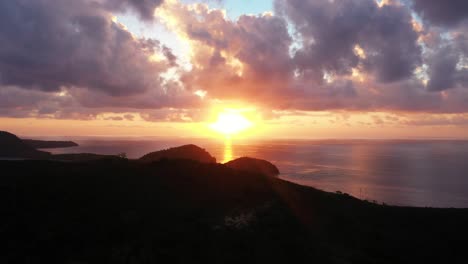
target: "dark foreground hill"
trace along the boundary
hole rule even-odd
[[[240,263],[245,262],[268,263],[466,263],[468,238],[468,210],[408,208],[383,206],[361,201],[346,195],[328,193],[290,183],[277,178],[237,171],[220,164],[208,164],[187,160],[172,160],[164,159],[158,162],[145,163],[122,160],[105,160],[79,163],[44,161],[1,161],[0,196],[0,263]]]
[[[0,159],[20,159],[43,160],[50,160],[74,162],[85,161],[91,161],[104,159],[107,160],[118,160],[123,158],[116,155],[103,155],[91,153],[61,154],[52,155],[50,153],[38,150],[35,148],[57,148],[77,146],[79,145],[71,141],[47,141],[23,139],[18,138],[16,135],[5,131],[0,131]]]
[[[4,131],[0,131],[0,157],[17,158],[46,158],[50,156],[50,153],[36,150],[35,148],[29,145],[24,142],[15,135]]]

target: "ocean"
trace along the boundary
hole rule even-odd
[[[75,141],[80,147],[45,150],[54,153],[81,153],[116,154],[125,152],[129,158],[138,158],[149,152],[187,144],[196,144],[210,152],[220,163],[244,156],[265,159],[275,164],[280,170],[282,179],[332,192],[340,191],[362,199],[391,205],[429,207],[445,207],[468,208],[468,141],[446,140],[274,140],[252,141],[233,139],[219,140],[197,139],[121,139],[83,138]]]

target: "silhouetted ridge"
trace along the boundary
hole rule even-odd
[[[145,162],[149,162],[158,161],[162,159],[184,159],[193,160],[204,163],[216,163],[216,159],[209,153],[205,150],[192,144],[171,148],[150,153],[143,156],[138,160]]]
[[[17,158],[45,158],[51,155],[47,152],[39,151],[25,143],[19,138],[15,135],[11,133],[4,131],[0,131],[0,157]]]
[[[34,148],[38,149],[43,148],[41,149],[50,148],[59,148],[74,147],[78,146],[78,144],[72,141],[46,141],[40,140],[26,139],[21,140],[28,145]]]
[[[238,170],[247,171],[249,172],[262,174],[268,176],[272,176],[276,177],[280,173],[277,167],[273,164],[265,160],[247,157],[242,157],[225,163],[225,165],[231,168]]]
[[[90,153],[73,153],[69,154],[59,154],[51,155],[50,159],[58,161],[77,162],[95,161],[102,160],[121,160],[125,159],[125,158],[114,155],[105,155]]]
[[[361,201],[346,194],[325,192],[287,182],[281,179],[232,169],[220,164],[210,164],[184,159],[167,160],[163,162],[144,163],[121,159],[83,162],[27,161],[0,161],[0,205],[2,209],[0,220],[0,243],[7,246],[0,247],[0,263],[184,263],[353,263],[367,264],[422,263],[466,263],[466,246],[468,242],[468,210],[392,207]]]

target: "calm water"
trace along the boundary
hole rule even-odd
[[[153,151],[185,144],[194,143],[206,149],[221,162],[243,156],[247,156],[265,159],[277,165],[281,172],[281,178],[298,183],[329,191],[342,191],[359,198],[398,205],[441,207],[468,207],[468,141],[330,141],[282,141],[240,142],[235,140],[217,141],[197,139],[145,140],[88,140],[75,140],[81,147],[53,150],[54,153],[74,153],[87,152],[103,154],[115,154],[126,151],[128,158],[136,158]]]

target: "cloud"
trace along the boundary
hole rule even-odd
[[[425,19],[431,23],[442,26],[451,26],[455,25],[460,22],[468,19],[468,2],[465,0],[452,0],[448,1],[440,0],[412,0],[414,9],[419,14]]]
[[[381,110],[418,111],[463,111],[464,107],[456,98],[455,94],[464,93],[458,90],[444,95],[430,92],[414,74],[417,67],[421,67],[424,57],[418,40],[420,36],[414,29],[410,9],[391,0],[380,6],[373,1],[349,1],[345,0],[308,2],[289,0],[277,0],[276,9],[280,16],[264,15],[241,16],[237,21],[228,20],[222,10],[212,9],[202,4],[186,5],[176,2],[167,3],[162,6],[164,18],[171,21],[170,28],[191,44],[193,69],[182,75],[182,81],[188,89],[206,91],[209,98],[245,101],[264,108],[277,109],[375,111]],[[287,20],[296,28],[297,34],[291,36]],[[329,78],[325,80],[325,72]]]
[[[37,90],[28,90],[12,86],[0,87],[0,116],[24,118],[28,117],[41,118],[64,119],[96,119],[100,113],[117,113],[123,120],[132,121],[134,116],[125,113],[133,112],[142,114],[151,113],[155,111],[167,111],[173,107],[182,108],[197,108],[194,110],[184,110],[188,112],[194,111],[198,108],[202,107],[200,98],[186,93],[182,96],[182,92],[175,91],[176,95],[158,93],[158,90],[151,90],[142,94],[130,95],[123,97],[117,97],[96,92],[92,90],[75,88],[67,89],[55,92],[48,92]]]
[[[105,117],[104,120],[117,121],[123,121],[124,119],[123,117],[119,116],[112,116],[108,117]]]
[[[411,12],[406,6],[395,4],[390,4],[379,6],[375,0],[363,0],[359,1],[347,0],[330,1],[326,0],[309,1],[291,0],[276,0],[276,11],[286,17],[295,27],[299,35],[300,48],[295,52],[294,59],[302,73],[315,76],[316,81],[320,81],[324,71],[339,75],[351,74],[354,68],[360,68],[373,75],[379,82],[392,82],[410,78],[413,74],[414,70],[421,62],[421,50],[417,43],[418,34],[413,30]]]
[[[191,49],[191,59],[192,69],[182,74],[181,79],[187,89],[194,91],[200,90],[207,91],[207,95],[212,98],[232,100],[240,99],[244,100],[250,96],[255,97],[258,103],[276,100],[278,95],[289,88],[288,83],[293,76],[294,65],[289,55],[289,50],[292,40],[288,32],[286,21],[281,18],[270,15],[241,15],[237,21],[228,20],[223,10],[211,9],[205,4],[184,5],[178,2],[168,2],[161,6],[159,16],[161,20],[169,21],[168,26],[179,35],[181,39],[189,42]]]
[[[129,121],[133,121],[135,117],[133,117],[135,116],[130,114],[126,114],[122,117],[126,120]]]
[[[111,109],[118,112],[124,109],[151,109],[169,107],[190,107],[198,104],[199,98],[184,90],[183,86],[172,76],[162,76],[177,67],[177,58],[170,49],[154,39],[140,38],[133,35],[122,25],[113,21],[112,11],[122,11],[126,8],[141,8],[145,6],[153,9],[162,1],[81,1],[26,0],[22,1],[0,1],[0,74],[0,107],[2,116],[90,119],[95,117],[102,109]]]
[[[440,40],[435,47],[430,47],[431,51],[427,57],[427,62],[429,66],[429,78],[428,89],[431,91],[441,91],[456,88],[468,88],[468,29],[467,31],[468,22],[461,25],[459,30],[457,29],[450,38],[445,38]]]
[[[127,121],[139,116],[146,121],[195,122],[207,118],[206,110],[216,102],[257,106],[268,118],[299,111],[384,111],[434,113],[463,113],[468,111],[468,22],[461,16],[452,22],[437,20],[423,1],[416,1],[411,5],[394,0],[377,2],[373,0],[317,0],[311,1],[289,0],[275,0],[275,14],[242,15],[234,21],[228,18],[224,10],[213,8],[206,4],[185,4],[179,1],[95,0],[70,1],[36,0],[0,1],[0,116],[93,119],[101,113],[114,113],[106,118]],[[127,13],[129,9],[147,24],[162,23],[183,42],[187,44],[187,54],[177,54],[156,39],[137,37],[113,19],[114,11]],[[421,14],[426,23],[421,23],[414,12]],[[446,7],[439,12],[445,12],[451,8]],[[378,123],[386,119],[374,119]]]
[[[161,85],[161,80],[159,74],[164,72],[170,67],[173,55],[156,40],[148,39],[137,39],[120,25],[111,20],[111,15],[107,10],[91,1],[77,1],[28,0],[24,1],[1,1],[0,6],[0,78],[0,84],[7,85],[14,85],[29,89],[37,89],[45,91],[58,91],[62,87],[81,87],[99,91],[114,96],[119,96],[140,93],[151,88],[158,89]],[[155,62],[148,59],[155,53],[162,53],[164,60]]]
[[[40,117],[52,116],[59,112],[71,107],[76,106],[73,99],[58,92],[56,93],[51,93],[33,90],[27,90],[12,86],[6,86],[4,87],[0,86],[0,115],[14,117],[27,117],[42,116]]]
[[[155,8],[159,6],[164,0],[105,0],[104,6],[113,10],[121,11],[125,11],[127,9],[131,9],[139,15],[141,19],[148,21],[152,20],[154,17],[154,12]]]
[[[428,116],[416,118],[408,119],[407,119],[401,123],[408,126],[461,126],[465,127],[468,126],[468,116],[465,114],[458,114],[456,115],[444,115]]]
[[[436,52],[447,55],[447,50],[441,47],[442,33],[430,28],[416,28],[410,7],[391,0],[378,5],[374,0],[357,1],[343,0],[319,0],[315,1],[277,0],[275,4],[275,14],[244,15],[234,21],[227,18],[222,9],[211,9],[205,4],[186,5],[176,1],[166,2],[158,10],[158,18],[167,21],[168,28],[178,34],[181,39],[190,44],[192,69],[181,74],[181,80],[186,89],[207,91],[207,99],[236,100],[253,104],[266,109],[380,111],[453,112],[467,111],[467,105],[459,98],[466,98],[468,94],[464,89],[463,77],[468,75],[457,69],[454,89],[440,94],[441,89],[432,89],[432,83],[437,82],[437,75],[443,75],[437,68]],[[416,70],[424,68],[426,64],[430,80],[426,88],[423,79],[415,74]],[[460,33],[456,48],[458,57],[463,46]]]
[[[204,116],[203,118],[202,114],[204,114],[202,110],[184,109],[157,109],[159,110],[148,111],[140,114],[141,118],[146,121],[151,122],[177,122],[181,123],[190,122],[198,122],[203,121]]]

